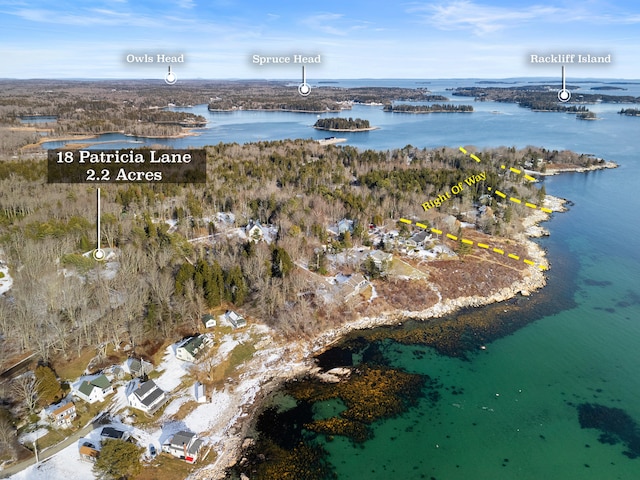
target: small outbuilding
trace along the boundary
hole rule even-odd
[[[227,310],[224,315],[226,320],[230,322],[233,328],[239,328],[243,327],[247,325],[246,319],[234,311],[230,310]]]
[[[210,314],[204,314],[201,319],[203,324],[205,328],[212,328],[216,326],[216,321],[214,316]]]

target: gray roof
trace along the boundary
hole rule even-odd
[[[136,373],[140,371],[142,366],[142,365],[140,360],[136,358],[131,358],[129,359],[128,360],[128,367],[130,372],[132,373]]]
[[[180,347],[183,348],[191,355],[194,356],[197,354],[198,350],[203,344],[203,336],[196,336],[191,338]]]
[[[411,239],[412,240],[418,243],[420,243],[430,236],[430,235],[427,231],[423,230],[423,231],[417,233],[412,236]]]
[[[158,398],[162,396],[165,392],[159,388],[156,388],[156,389],[143,398],[141,398],[141,403],[147,407],[148,407],[154,403]]]
[[[181,431],[176,433],[173,437],[171,441],[171,445],[179,447],[186,445],[190,445],[189,444],[195,436],[195,433],[185,431]]]
[[[188,449],[188,454],[193,455],[197,454],[204,442],[202,439],[198,439],[193,442],[193,443]]]
[[[139,387],[133,392],[140,398],[142,398],[150,392],[155,389],[158,389],[157,385],[152,381],[154,380],[150,380],[148,381],[140,384]]]
[[[124,435],[124,431],[119,430],[112,427],[104,427],[102,430],[100,435],[103,437],[114,439],[122,439]]]

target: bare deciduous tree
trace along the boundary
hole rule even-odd
[[[39,383],[32,371],[28,372],[13,379],[11,383],[12,387],[12,393],[27,411],[30,414],[34,414],[38,404],[39,396],[38,392],[39,388]]]

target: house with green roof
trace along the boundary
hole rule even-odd
[[[72,391],[73,396],[77,397],[89,403],[101,402],[105,400],[106,396],[110,395],[113,391],[113,387],[110,380],[103,374],[102,374],[90,380],[84,380],[74,386]]]
[[[184,361],[195,362],[196,360],[206,348],[208,344],[204,335],[200,335],[191,337],[176,348],[176,358]]]

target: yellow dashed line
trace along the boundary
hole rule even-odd
[[[481,162],[480,157],[479,159],[476,155],[472,154],[471,153],[470,157],[475,160],[475,161],[479,163]]]
[[[546,213],[553,213],[553,211],[547,208],[542,207],[538,207],[537,205],[527,202],[525,202],[525,205],[530,208],[534,209],[538,209],[538,208],[542,211]],[[502,192],[498,190],[495,190],[495,194],[499,196],[504,199],[506,199],[507,195]],[[513,197],[509,197],[509,200],[514,203],[521,204],[522,200]],[[491,187],[488,187],[488,191],[492,191]]]
[[[537,180],[533,177],[527,174],[526,175],[525,173],[524,178],[530,181],[535,181]]]
[[[469,239],[461,238],[447,232],[446,237],[456,241],[460,240],[463,244],[474,245],[474,241]],[[400,218],[400,222],[418,227],[426,230],[428,227],[424,224],[418,222],[414,222],[405,218]],[[480,248],[487,249],[491,248],[488,244],[478,242],[476,245]],[[502,255],[506,254],[504,250],[497,248],[492,248],[493,252]],[[520,260],[520,256],[510,253],[506,255],[513,260]],[[526,259],[521,260],[528,265],[535,266],[536,262]],[[429,228],[430,231],[437,234],[443,234],[444,231],[433,228]],[[547,267],[543,265],[537,265],[542,270],[547,270]]]
[[[520,173],[521,175],[521,170],[517,169],[513,167],[512,168],[511,166],[510,171],[515,173],[519,175]]]

